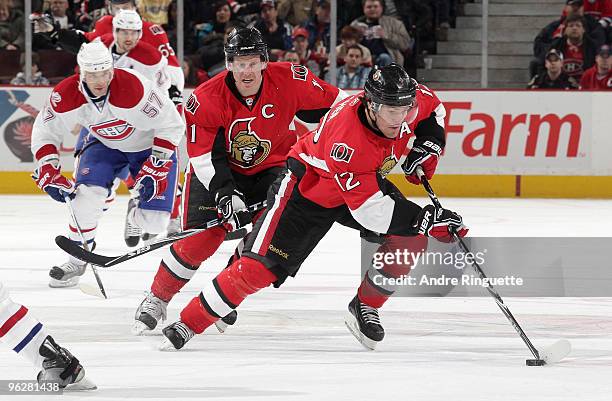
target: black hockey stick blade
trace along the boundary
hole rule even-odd
[[[60,248],[72,256],[78,259],[96,266],[109,267],[126,261],[158,249],[182,239],[199,233],[222,224],[219,219],[214,219],[199,227],[187,230],[173,234],[167,237],[158,239],[147,245],[122,255],[114,256],[106,256],[87,251],[78,244],[66,237],[61,235],[56,237],[55,241],[59,248]],[[251,205],[247,208],[249,212],[255,212],[266,207],[266,201]]]

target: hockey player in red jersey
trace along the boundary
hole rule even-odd
[[[174,243],[164,255],[148,294],[135,313],[134,334],[154,329],[160,319],[165,318],[166,304],[192,278],[199,266],[217,250],[227,233],[251,223],[255,217],[243,210],[248,205],[264,201],[269,187],[284,168],[287,153],[296,140],[296,134],[288,129],[297,113],[303,121],[316,122],[343,95],[337,88],[317,78],[304,67],[287,63],[268,63],[268,50],[256,28],[237,28],[230,33],[225,47],[227,71],[216,76],[196,89],[185,104],[185,114],[187,126],[187,149],[191,160],[185,181],[183,208],[183,228],[192,228],[220,216],[225,222],[224,227],[217,227]],[[231,323],[232,316],[228,316],[225,323]]]
[[[417,166],[421,166],[428,177],[432,175],[444,144],[443,107],[432,92],[417,84],[400,66],[393,64],[370,72],[365,88],[365,93],[349,97],[329,111],[316,130],[301,138],[290,150],[286,170],[271,187],[266,210],[258,220],[247,240],[241,257],[220,273],[181,311],[180,320],[163,329],[165,338],[160,346],[162,350],[182,348],[191,338],[233,311],[248,296],[272,284],[278,286],[289,276],[294,276],[303,262],[335,222],[346,217],[347,211],[362,228],[378,233],[403,236],[426,235],[448,242],[451,237],[450,230],[456,230],[461,237],[468,233],[458,214],[446,209],[436,210],[430,205],[423,208],[405,198],[380,172],[383,166],[388,167],[388,160],[399,160],[414,133],[415,143],[403,166],[408,179],[415,180]],[[372,336],[372,342],[380,341],[379,319],[377,309],[358,296],[348,305],[360,334]]]

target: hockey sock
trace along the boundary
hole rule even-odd
[[[260,262],[248,257],[242,257],[229,267],[220,272],[217,277],[207,284],[199,295],[193,298],[180,314],[181,320],[192,330],[196,333],[201,333],[220,318],[229,314],[248,296],[273,283],[278,278]]]
[[[221,227],[216,227],[178,241],[168,248],[163,257],[151,287],[151,290],[154,295],[168,303],[172,298],[193,276],[203,261],[209,258],[219,247],[224,239],[226,231]]]
[[[424,252],[427,247],[427,238],[423,236],[407,237],[402,237],[389,235],[377,250],[377,254],[387,255],[390,254],[395,256],[388,259],[383,257],[382,261],[392,260],[392,263],[384,263],[383,268],[376,269],[374,265],[367,271],[362,281],[358,290],[358,297],[361,302],[377,309],[383,306],[387,300],[395,291],[395,286],[384,284],[374,278],[377,276],[384,278],[398,278],[411,272],[413,257],[403,257],[407,254],[417,255],[420,252]],[[401,255],[400,260],[397,260],[397,255]]]

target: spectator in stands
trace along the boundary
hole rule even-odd
[[[300,59],[300,64],[310,69],[314,75],[319,76],[322,72],[325,60],[318,57],[318,54],[308,48],[308,40],[309,32],[303,27],[296,27],[293,32],[292,36],[293,42],[293,47]]]
[[[350,24],[354,20],[362,16],[363,15],[362,4],[362,0],[337,0],[338,7],[337,14],[338,19],[337,23],[339,29]]]
[[[384,66],[395,62],[403,66],[404,60],[403,52],[407,51],[411,46],[411,39],[403,23],[395,18],[383,15],[383,0],[363,0],[363,6],[364,16],[358,18],[350,24],[361,30],[363,35],[362,44],[369,48],[373,57],[374,63],[379,66]]]
[[[195,42],[199,48],[208,44],[211,40],[215,41],[224,36],[227,25],[233,17],[231,9],[227,1],[223,0],[219,1],[216,1],[213,6],[214,15],[214,19],[205,23],[194,25],[196,38]]]
[[[197,70],[191,57],[190,56],[186,56],[183,61],[182,65],[182,69],[185,79],[185,87],[194,87],[198,85],[197,74]]]
[[[155,24],[164,25],[168,24],[168,10],[172,0],[137,0],[137,9],[143,20],[148,21]]]
[[[278,0],[278,14],[280,18],[286,20],[290,24],[294,26],[303,26],[309,18],[311,12],[313,0]]]
[[[372,66],[372,58],[370,50],[366,47],[360,44],[362,37],[360,30],[353,26],[348,25],[343,27],[340,33],[341,44],[336,47],[338,65],[344,65],[344,59],[347,53],[347,49],[355,45],[358,45],[362,51],[362,64],[368,66]]]
[[[610,57],[610,45],[603,45],[599,49],[595,59],[596,65],[586,70],[583,75],[580,82],[580,89],[589,90],[612,90],[612,61]]]
[[[357,45],[354,45],[348,48],[347,53],[344,59],[345,63],[343,66],[338,69],[337,82],[336,87],[343,89],[362,89],[364,86],[371,68],[362,66],[363,53],[361,48]],[[329,83],[329,74],[327,74],[326,79]]]
[[[260,14],[260,18],[251,24],[261,32],[263,39],[271,53],[278,58],[284,51],[292,47],[292,40],[291,36],[292,30],[291,26],[278,17],[278,13],[275,0],[262,0]]]
[[[23,49],[25,41],[24,40],[24,21],[23,12],[17,8],[11,7],[11,0],[0,0],[0,49],[12,50]]]
[[[534,56],[541,61],[554,40],[563,36],[567,23],[568,17],[577,18],[574,16],[579,16],[583,17],[583,25],[585,32],[593,41],[596,47],[603,45],[606,39],[604,30],[594,17],[588,15],[584,15],[585,11],[582,0],[567,0],[560,18],[550,23],[539,32],[534,41]]]
[[[43,76],[41,71],[39,69],[39,65],[40,61],[37,53],[32,53],[32,64],[31,71],[32,81],[32,85],[37,86],[46,86],[50,85],[49,80]],[[21,53],[20,60],[20,64],[23,71],[18,73],[10,82],[11,85],[26,85],[25,62],[25,53]]]
[[[300,58],[296,50],[292,48],[292,49],[287,50],[284,54],[281,59],[281,61],[293,63],[291,64],[300,64]]]
[[[226,2],[230,5],[233,15],[240,17],[242,22],[249,22],[255,18],[260,9],[261,0],[229,0]]]
[[[563,36],[554,40],[551,45],[551,49],[555,49],[564,55],[563,64],[564,71],[570,76],[579,81],[584,71],[594,65],[597,46],[585,33],[583,17],[577,14],[574,14],[567,17],[565,21],[565,30]]]
[[[317,0],[314,9],[314,15],[309,19],[305,25],[305,27],[308,31],[309,35],[309,49],[312,49],[322,57],[329,52],[330,48],[330,5],[329,0]]]
[[[527,86],[528,89],[578,89],[578,82],[563,71],[563,54],[555,49],[551,49],[547,54],[545,58],[545,67],[546,71],[541,74],[536,75],[529,83]]]
[[[49,3],[49,7],[48,11],[53,18],[54,22],[58,24],[60,28],[65,29],[70,29],[74,28],[75,24],[75,19],[73,14],[69,10],[69,4],[68,0],[51,0]]]

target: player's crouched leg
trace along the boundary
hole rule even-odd
[[[165,338],[160,347],[161,350],[168,350],[181,349],[195,334],[199,334],[222,317],[230,313],[248,296],[268,286],[277,280],[276,276],[258,260],[243,256],[221,272],[217,276],[212,282],[208,283],[199,295],[193,298],[180,314],[180,320],[170,325],[163,330]]]

